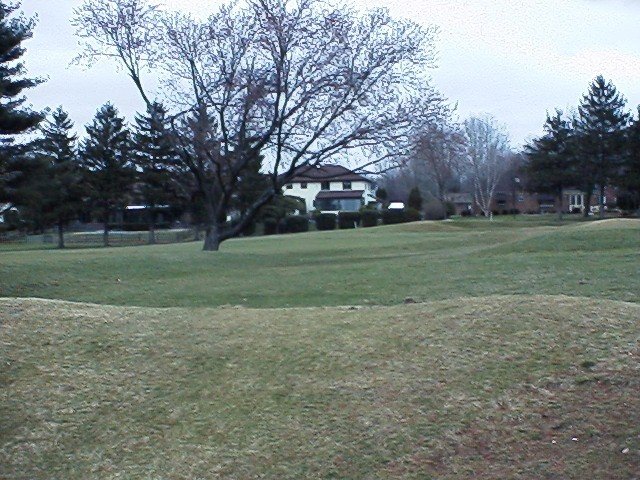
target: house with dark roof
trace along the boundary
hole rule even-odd
[[[375,201],[375,185],[371,180],[340,165],[304,166],[296,170],[293,177],[285,186],[282,192],[286,195],[297,197],[304,200],[308,211],[315,210],[332,212],[345,211],[358,211],[362,206]]]

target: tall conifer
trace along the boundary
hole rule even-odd
[[[130,140],[130,135],[123,118],[118,116],[118,110],[108,102],[97,113],[91,125],[86,126],[87,136],[82,144],[81,153],[81,160],[87,176],[88,195],[94,207],[102,220],[104,245],[109,247],[109,223],[112,215],[126,206],[131,187],[135,179],[133,163],[129,158]]]
[[[83,194],[81,173],[77,149],[77,137],[73,132],[74,125],[64,110],[60,106],[40,127],[42,138],[36,142],[38,155],[45,162],[48,180],[44,186],[44,210],[50,222],[56,225],[58,232],[58,248],[64,248],[64,230],[66,226],[77,214],[81,207]]]
[[[137,115],[135,129],[133,135],[133,158],[138,176],[138,191],[145,203],[149,230],[149,243],[155,243],[155,230],[158,214],[162,207],[167,205],[177,194],[177,189],[175,184],[174,173],[178,159],[171,138],[171,134],[165,109],[160,103],[154,103],[149,106],[145,115]]]
[[[577,180],[576,169],[576,162],[575,139],[573,133],[571,121],[565,118],[562,111],[557,110],[554,116],[548,116],[544,126],[545,134],[525,147],[525,152],[528,158],[527,171],[529,189],[539,192],[552,193],[556,198],[556,210],[558,217],[562,217],[563,201],[562,197],[563,189],[574,184]]]
[[[16,14],[20,4],[12,5],[0,0],[0,203],[11,202],[15,199],[12,193],[18,187],[15,182],[19,183],[21,189],[25,184],[24,176],[39,165],[33,165],[34,159],[27,152],[23,145],[15,144],[16,136],[29,131],[37,125],[41,118],[40,114],[25,107],[24,91],[42,82],[38,79],[25,78],[26,70],[21,60],[25,52],[23,42],[31,38],[35,21]]]
[[[600,217],[604,217],[604,198],[606,185],[619,174],[623,158],[625,146],[624,133],[630,121],[630,114],[625,111],[626,101],[610,81],[606,81],[602,76],[598,76],[591,84],[588,92],[584,95],[578,110],[578,115],[576,119],[576,127],[583,164],[582,172],[586,191],[586,205],[585,214],[589,213],[590,199],[594,186],[598,185]]]

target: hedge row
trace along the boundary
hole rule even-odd
[[[307,232],[309,229],[309,221],[307,217],[302,215],[292,215],[286,217],[278,222],[276,219],[270,218],[265,219],[263,223],[264,231],[263,230],[264,235],[272,235],[278,233],[283,234]]]

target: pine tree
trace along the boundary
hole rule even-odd
[[[611,82],[607,82],[602,76],[598,76],[591,84],[588,93],[584,95],[578,110],[578,116],[576,120],[576,127],[580,149],[583,159],[583,177],[586,188],[586,204],[585,215],[589,213],[590,198],[596,183],[599,188],[599,204],[600,216],[604,217],[604,201],[605,187],[612,179],[618,175],[622,162],[625,144],[624,133],[629,123],[630,114],[625,111],[626,101]]]
[[[640,105],[638,108],[638,116],[629,127],[627,131],[627,146],[620,178],[618,183],[627,191],[621,195],[623,198],[618,197],[619,204],[624,202],[626,205],[621,208],[627,210],[634,210],[640,209]]]
[[[166,205],[177,196],[177,190],[173,175],[178,159],[172,141],[165,109],[160,103],[153,103],[148,107],[146,115],[136,115],[136,124],[133,136],[133,158],[138,175],[139,187],[139,192],[145,203],[149,228],[149,244],[155,244],[155,228],[160,207]]]
[[[73,132],[74,125],[64,110],[60,106],[40,127],[42,137],[35,144],[39,157],[44,160],[46,167],[48,180],[44,186],[44,203],[43,208],[48,221],[56,225],[58,232],[58,248],[64,248],[64,230],[66,226],[77,214],[81,207],[83,194],[82,179],[77,150],[77,137]]]
[[[0,0],[0,203],[13,200],[12,190],[15,194],[15,186],[13,182],[22,182],[21,178],[38,166],[33,164],[34,159],[27,154],[24,146],[14,144],[15,136],[27,132],[36,126],[41,119],[41,115],[24,107],[25,99],[22,95],[24,90],[31,88],[42,82],[38,79],[29,79],[24,77],[26,70],[24,65],[20,60],[25,51],[21,44],[31,37],[35,21],[21,16],[10,17],[19,9],[19,5],[10,5]]]
[[[575,142],[571,121],[564,118],[562,111],[557,110],[555,116],[548,116],[544,126],[545,135],[525,147],[525,151],[528,158],[527,173],[529,183],[528,188],[537,192],[547,192],[556,195],[556,210],[558,217],[562,218],[562,195],[563,189],[575,183],[576,179],[576,165]]]
[[[414,187],[410,192],[408,198],[408,207],[416,210],[421,212],[423,200],[420,191],[418,187]]]
[[[133,165],[129,158],[130,140],[130,135],[125,126],[124,119],[118,116],[118,110],[112,105],[108,103],[99,109],[91,125],[86,126],[87,136],[82,144],[81,153],[81,160],[87,176],[88,194],[91,201],[101,218],[104,228],[104,245],[109,247],[109,224],[111,215],[126,206],[128,194],[135,178]]]

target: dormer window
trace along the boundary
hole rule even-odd
[[[350,181],[345,181],[342,183],[343,189],[344,190],[351,190],[352,188],[352,182]]]
[[[308,184],[306,183],[308,182],[301,182],[301,189],[307,189]]]
[[[321,190],[330,190],[330,182],[328,181],[325,181],[321,182]]]

